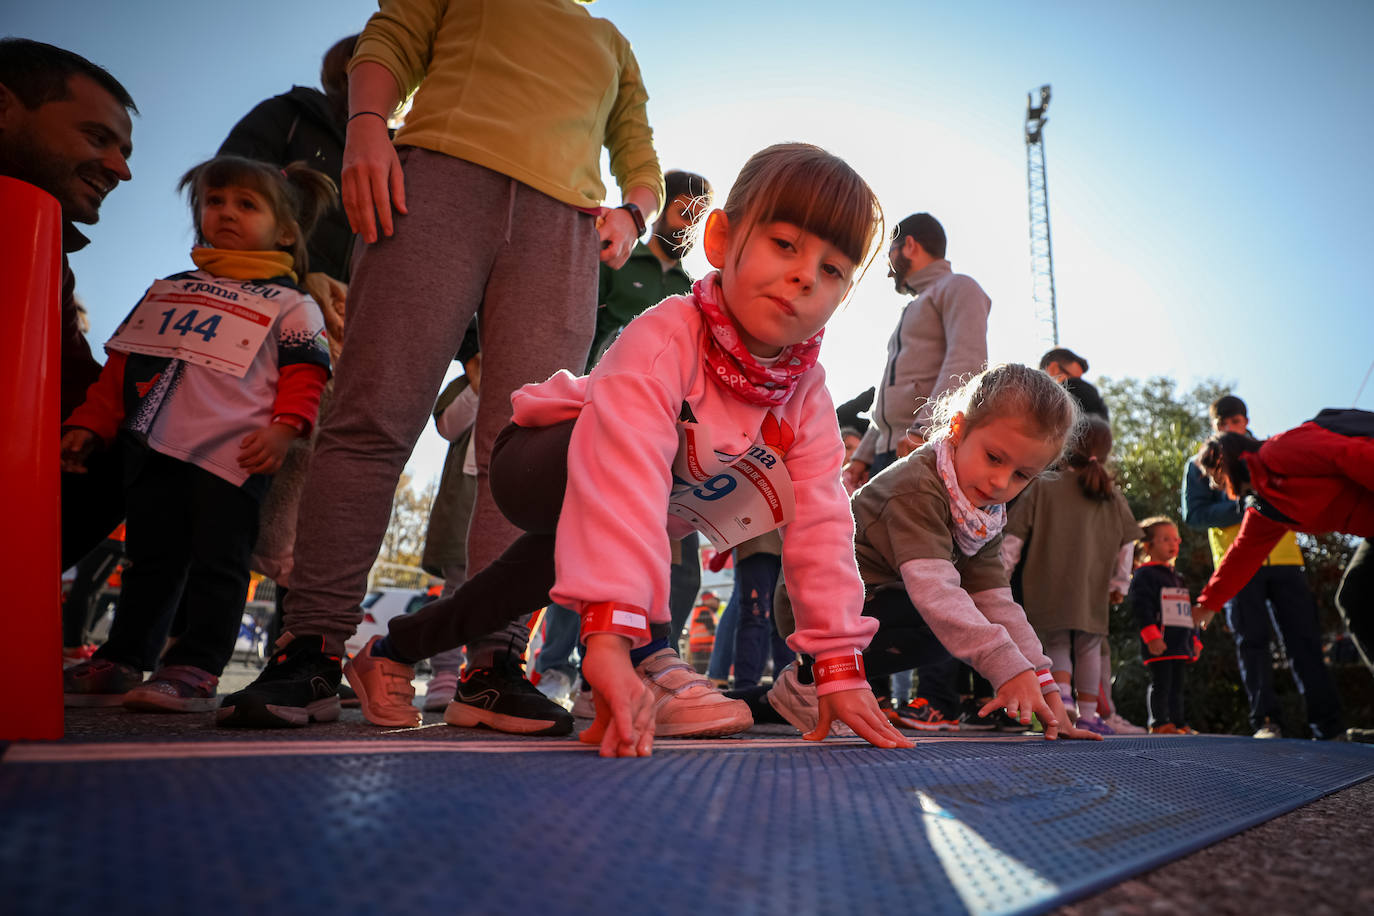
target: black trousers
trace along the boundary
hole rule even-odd
[[[1374,547],[1370,546],[1374,542],[1367,538],[1357,548],[1346,568],[1336,595],[1337,608],[1367,667],[1374,673]]]
[[[574,420],[547,427],[525,428],[509,423],[496,438],[490,461],[490,483],[493,500],[504,515],[524,532],[494,561],[450,595],[429,603],[415,613],[391,619],[387,638],[395,656],[411,664],[497,631],[510,622],[545,606],[555,582],[554,552],[555,534],[567,483],[567,453]]]
[[[125,518],[124,442],[116,442],[112,447],[95,451],[88,459],[86,473],[62,472],[61,479],[62,569],[70,568],[105,540]]]
[[[1188,663],[1183,660],[1166,660],[1153,662],[1147,665],[1151,680],[1147,693],[1147,701],[1149,712],[1149,726],[1154,727],[1167,722],[1182,728],[1186,723],[1184,715],[1184,691]]]
[[[869,678],[885,678],[895,673],[920,666],[950,666],[957,671],[958,661],[945,649],[902,588],[880,590],[864,604],[863,615],[879,620],[880,626],[863,655],[866,673]],[[957,693],[953,711],[957,715]]]
[[[123,573],[120,599],[108,639],[95,655],[147,671],[162,665],[192,665],[219,676],[232,655],[248,591],[250,558],[258,527],[258,502],[241,488],[191,464],[131,444],[125,446],[130,479],[126,487],[128,569]],[[182,598],[186,605],[186,629],[163,655],[162,648]]]

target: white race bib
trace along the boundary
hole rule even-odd
[[[173,358],[241,378],[246,374],[281,307],[269,298],[249,289],[251,282],[230,280],[192,278],[156,281],[126,322],[106,345],[109,350]]]
[[[1176,587],[1166,587],[1161,590],[1162,620],[1162,627],[1185,627],[1191,629],[1195,626],[1192,615],[1192,605],[1189,592],[1186,588]]]
[[[793,488],[781,456],[767,445],[753,444],[745,454],[728,463],[720,460],[712,448],[707,428],[699,424],[681,423],[679,427],[679,448],[673,464],[673,486],[668,505],[668,513],[683,519],[707,537],[717,552],[723,552],[745,541],[781,527],[791,521],[795,508]]]

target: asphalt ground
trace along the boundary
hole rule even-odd
[[[1054,912],[1075,916],[1183,913],[1236,914],[1254,916],[1260,907],[1264,914],[1374,914],[1374,870],[1374,779],[1333,794]],[[122,710],[67,709],[65,743],[85,742],[314,741],[360,740],[511,741],[511,736],[481,730],[455,729],[443,724],[441,713],[426,713],[422,729],[388,730],[369,725],[356,708],[345,708],[339,721],[296,730],[261,732],[216,728],[212,714],[165,715],[128,713]],[[221,681],[221,693],[229,693],[252,681],[259,669],[233,661]],[[740,737],[781,742],[797,738],[786,726],[757,726]],[[418,694],[424,694],[424,680],[416,680]],[[549,739],[520,739],[534,745]]]

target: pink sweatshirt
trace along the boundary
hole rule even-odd
[[[647,609],[651,622],[669,622],[670,539],[685,536],[691,527],[667,512],[680,417],[691,416],[706,429],[721,460],[737,459],[762,438],[761,429],[769,412],[777,419],[783,442],[793,437],[782,458],[794,488],[796,511],[784,532],[783,569],[798,626],[788,645],[819,660],[850,654],[867,646],[879,623],[861,615],[864,592],[855,561],[853,520],[840,477],[843,450],[834,409],[820,365],[804,375],[787,404],[768,407],[739,401],[711,379],[702,358],[705,324],[692,297],[670,297],[633,320],[588,377],[575,377],[564,370],[543,383],[524,386],[512,395],[514,423],[530,428],[577,418],[569,446],[568,484],[557,533],[555,561],[557,578],[551,599],[580,612],[589,604],[614,600]],[[862,679],[827,682],[821,694],[867,686]]]

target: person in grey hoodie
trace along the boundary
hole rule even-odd
[[[897,226],[889,251],[890,275],[898,293],[909,292],[916,296],[905,307],[888,344],[888,355],[868,428],[844,473],[851,490],[923,443],[933,403],[945,392],[959,386],[964,378],[981,370],[987,362],[987,323],[992,301],[972,277],[954,273],[946,256],[946,235],[940,223],[928,213],[917,213],[904,218]]]

